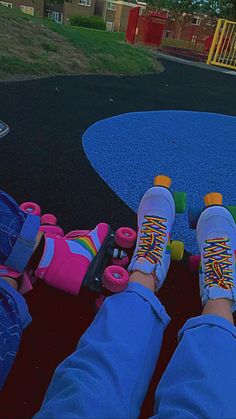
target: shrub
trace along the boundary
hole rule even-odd
[[[97,29],[104,30],[106,29],[106,27],[105,23],[102,18],[97,16],[93,16],[87,17],[79,15],[75,15],[70,17],[70,24],[74,26],[79,26],[84,27]]]

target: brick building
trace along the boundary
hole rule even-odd
[[[137,7],[137,3],[133,3],[126,1],[118,0],[114,1],[110,0],[96,0],[95,10],[95,14],[103,18],[106,24],[106,30],[109,31],[126,32],[129,17],[129,13],[132,8]],[[146,8],[146,3],[140,3],[140,15]]]
[[[184,40],[192,42],[201,41],[207,37],[213,35],[215,31],[215,28],[217,23],[217,19],[204,14],[190,14],[184,13],[179,16],[174,16],[170,15],[168,20],[166,26],[164,34],[164,38],[173,38],[177,40]]]
[[[64,1],[62,4],[60,3],[49,1],[46,0],[45,13],[46,17],[52,18],[54,20],[59,23],[69,23],[70,16],[76,15],[80,15],[88,17],[94,15],[95,7],[95,0],[72,0]]]
[[[87,17],[95,15],[94,14],[95,8],[95,1],[97,0],[67,0],[69,1],[64,1],[63,11],[64,15],[64,23],[68,22],[70,16],[77,15],[75,14],[82,15]]]
[[[70,16],[76,15],[80,15],[88,17],[96,15],[102,17],[106,24],[106,29],[109,31],[113,31],[126,32],[130,9],[140,4],[140,14],[146,9],[146,3],[141,2],[133,3],[128,1],[118,0],[68,0],[57,2],[57,0],[12,0],[6,1],[0,0],[0,4],[10,8],[19,8],[23,12],[35,16],[44,17],[44,16],[52,19],[59,23],[69,23]]]
[[[45,1],[45,17],[49,18],[53,20],[58,23],[63,23],[64,19],[63,3],[58,3],[54,1]]]
[[[23,13],[25,13],[29,14],[33,16],[44,17],[44,7],[45,3],[44,0],[10,0],[8,1],[0,1],[0,4],[7,7],[12,8],[16,8],[20,9]]]

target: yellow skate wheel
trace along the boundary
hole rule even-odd
[[[184,243],[181,241],[172,241],[171,244],[171,259],[175,261],[181,261],[183,259],[184,251]]]
[[[163,175],[159,175],[154,178],[154,186],[162,186],[168,188],[170,188],[172,182],[170,178],[167,176]]]
[[[223,198],[222,194],[214,192],[212,192],[208,194],[204,197],[204,202],[206,206],[207,207],[213,205],[222,205],[223,201]]]

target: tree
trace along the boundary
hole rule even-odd
[[[225,18],[236,18],[236,0],[230,0],[232,1],[226,0],[207,0],[200,2],[200,11],[208,13],[214,16],[217,16]]]
[[[148,4],[155,8],[160,9],[168,10],[173,13],[176,14],[199,12],[210,14],[211,16],[215,16],[227,18],[236,18],[236,0],[176,0],[147,0]]]
[[[162,9],[171,11],[175,13],[184,13],[182,12],[190,13],[196,10],[198,2],[195,0],[196,1],[188,0],[147,0],[148,4],[155,6],[158,9]]]

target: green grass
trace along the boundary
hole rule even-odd
[[[154,49],[128,45],[125,40],[125,34],[107,32],[100,30],[77,27],[66,25],[60,25],[45,19],[41,19],[26,15],[15,9],[9,9],[0,5],[0,74],[20,74],[24,75],[57,74],[108,74],[131,75],[140,75],[160,72],[164,69],[156,59]]]
[[[80,49],[89,60],[88,71],[95,73],[113,73],[135,75],[155,72],[160,71],[160,65],[156,60],[154,56],[154,51],[151,49],[138,46],[132,46],[126,43],[124,33],[115,33],[92,29],[58,25],[50,22],[51,29],[58,33],[72,43],[75,47]]]
[[[54,44],[50,43],[42,42],[41,45],[44,50],[50,52],[57,52],[58,50],[58,46]]]

